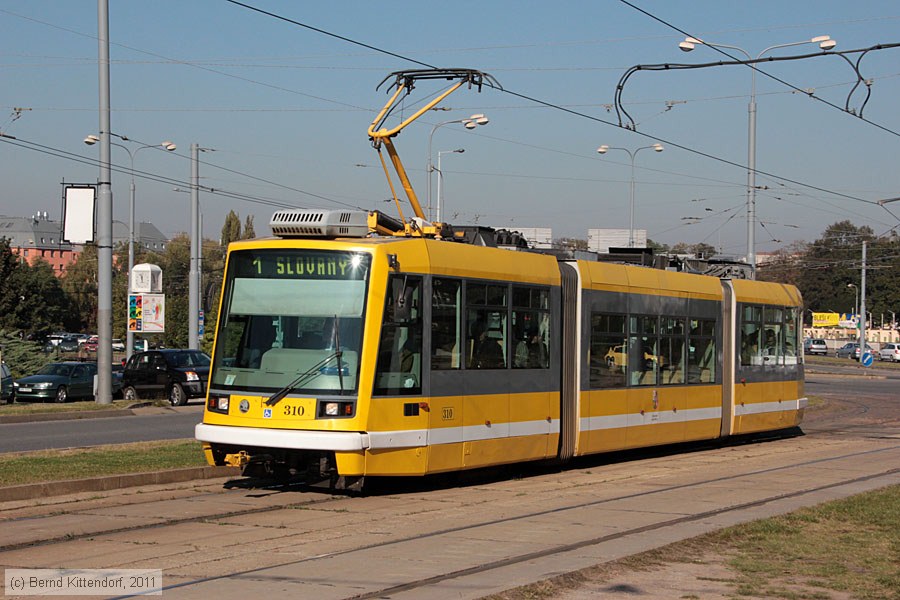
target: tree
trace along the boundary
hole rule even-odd
[[[24,331],[24,336],[34,339],[41,339],[55,330],[78,325],[80,316],[71,310],[71,302],[49,263],[40,259],[31,266],[12,253],[8,240],[0,238],[0,328]]]
[[[232,210],[228,214],[225,219],[221,234],[221,246],[226,249],[231,242],[242,239],[241,232],[241,224],[239,216]]]
[[[757,279],[797,285],[800,290],[807,308],[812,311],[852,313],[857,300],[857,292],[861,283],[861,264],[862,242],[867,241],[867,266],[866,305],[877,325],[883,312],[890,320],[890,311],[897,309],[896,298],[900,297],[900,239],[894,232],[887,236],[876,237],[870,227],[857,227],[849,221],[842,221],[828,226],[820,238],[810,244],[799,242],[778,253],[774,259],[760,266],[757,273]]]
[[[572,250],[577,250],[588,251],[588,240],[572,238],[560,238],[555,241],[556,246]]]
[[[204,332],[201,342],[201,349],[211,355],[211,353],[218,313],[224,269],[224,255],[223,248],[217,243],[210,241],[206,241],[202,248],[203,259],[201,265],[202,270],[201,281],[201,307],[204,311]]]
[[[40,343],[23,339],[24,331],[0,329],[0,349],[2,349],[2,359],[8,366],[14,378],[20,378],[35,373],[50,360],[49,356],[41,352]]]
[[[247,215],[245,220],[244,227],[244,231],[241,239],[254,239],[256,236],[253,222],[254,218],[253,215]]]
[[[22,265],[20,258],[11,251],[9,240],[5,238],[0,238],[0,327],[17,328],[12,316],[20,299],[19,290],[12,287],[13,276]]]
[[[863,239],[871,240],[874,236],[870,227],[856,227],[849,221],[843,221],[827,227],[821,238],[810,244],[803,259],[803,268],[797,279],[797,284],[804,296],[805,304],[817,311],[833,310],[837,312],[852,312],[855,302],[855,291],[848,287],[848,283],[859,284],[860,274],[861,243]]]
[[[661,254],[668,253],[670,250],[669,246],[665,244],[656,242],[648,238],[647,241],[646,247],[654,251],[654,254]]]
[[[188,341],[189,286],[190,256],[190,240],[186,234],[181,234],[167,242],[165,251],[158,256],[158,264],[163,272],[163,288],[166,300],[165,309],[165,331],[162,342],[168,347],[179,348],[187,347]]]
[[[97,251],[95,245],[85,245],[74,263],[69,265],[61,280],[62,286],[68,297],[71,304],[70,310],[78,316],[78,325],[76,329],[83,331],[97,331],[97,308],[98,294],[97,271]]]
[[[69,300],[52,268],[46,261],[39,259],[32,265],[22,264],[9,279],[8,283],[13,289],[18,290],[19,301],[15,306],[12,315],[15,326],[28,331],[32,339],[42,339],[54,331],[78,327],[80,317],[69,309]]]
[[[804,242],[796,242],[785,248],[779,249],[771,259],[759,266],[757,273],[757,279],[763,281],[769,281],[794,285],[799,287],[803,266],[803,258],[807,251],[808,245]]]
[[[671,252],[675,254],[693,255],[699,257],[708,258],[713,256],[717,253],[715,247],[705,243],[690,244],[683,242],[679,242],[671,247]]]

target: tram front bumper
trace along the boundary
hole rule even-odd
[[[258,447],[346,452],[364,451],[370,447],[368,433],[274,429],[212,425],[201,423],[195,427],[195,436],[197,440],[208,443]]]

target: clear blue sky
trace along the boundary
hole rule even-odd
[[[738,255],[746,249],[746,170],[674,147],[678,145],[746,166],[750,69],[738,65],[693,71],[639,72],[626,84],[622,100],[646,137],[618,128],[612,105],[617,81],[629,66],[646,63],[707,62],[726,58],[706,47],[685,55],[676,47],[684,35],[623,3],[614,0],[569,2],[362,2],[310,3],[250,0],[255,7],[434,66],[475,68],[490,73],[508,90],[580,113],[549,108],[497,90],[459,91],[444,104],[454,111],[431,114],[396,138],[397,147],[424,204],[428,137],[435,123],[485,112],[491,124],[473,131],[447,124],[434,134],[434,152],[465,148],[465,154],[443,154],[446,214],[451,222],[514,227],[549,226],[559,236],[585,237],[588,227],[628,227],[630,163],[626,152],[596,153],[599,144],[635,149],[660,140],[667,150],[636,154],[636,225],[660,243],[706,242]],[[218,0],[110,1],[112,131],[149,145],[171,139],[179,148],[172,155],[147,148],[135,155],[136,170],[188,183],[190,143],[217,150],[202,155],[201,185],[295,206],[379,208],[393,214],[387,185],[365,132],[387,95],[374,87],[390,72],[420,66]],[[830,223],[847,219],[882,233],[900,221],[871,201],[900,195],[900,81],[900,48],[868,53],[860,70],[873,84],[863,121],[758,74],[757,169],[778,177],[759,175],[757,251],[771,251],[797,240],[814,241]],[[40,209],[59,219],[61,182],[96,182],[98,150],[81,142],[98,129],[97,2],[85,0],[8,0],[0,5],[0,131],[23,141],[83,157],[84,163],[0,142],[0,214],[27,216]],[[900,5],[892,1],[638,1],[634,3],[664,21],[707,41],[740,46],[754,56],[769,46],[830,34],[841,51],[900,41]],[[838,56],[764,65],[762,70],[843,108],[856,74]],[[137,178],[138,218],[152,221],[169,236],[187,229],[190,196],[172,190],[174,184]],[[227,210],[254,215],[258,233],[266,232],[272,207],[260,203],[201,193],[205,235],[217,238]],[[113,174],[115,219],[128,220],[128,173]],[[438,89],[423,83],[407,105],[412,107]],[[113,146],[113,163],[128,169],[127,153]],[[807,45],[772,52],[781,55],[817,49]],[[862,89],[849,100],[857,109],[866,95]],[[703,217],[691,226],[683,217]],[[14,108],[29,108],[15,119]],[[900,202],[889,207],[900,216]]]

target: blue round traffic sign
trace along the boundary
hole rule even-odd
[[[873,353],[868,352],[864,352],[861,359],[861,364],[866,367],[872,366],[874,359]]]

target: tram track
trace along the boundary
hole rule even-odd
[[[104,535],[151,530],[189,523],[214,522],[225,519],[269,512],[273,510],[287,510],[301,508],[321,507],[335,501],[345,499],[343,495],[324,498],[309,498],[302,501],[273,506],[269,505],[245,509],[224,511],[202,515],[169,519],[154,523],[112,528],[80,534],[66,533],[43,539],[11,544],[0,544],[0,553],[23,548],[61,543]],[[852,453],[763,469],[666,487],[633,494],[619,495],[591,502],[582,503],[485,522],[433,532],[424,538],[463,531],[474,528],[514,521],[625,500],[633,500],[656,494],[692,487],[721,483],[740,478],[755,476],[875,453],[899,449],[899,445]],[[302,484],[274,485],[254,489],[276,494],[294,489],[304,491],[319,491]],[[5,521],[10,523],[19,520],[39,519],[45,515],[14,518]],[[381,547],[377,544],[355,549],[351,551]],[[201,497],[221,497],[220,493],[202,495]],[[151,500],[132,504],[151,504],[159,500]],[[388,545],[409,539],[382,543]],[[57,511],[52,514],[59,514],[64,511]]]
[[[417,535],[403,537],[246,570],[197,579],[177,584],[173,588],[234,577],[249,576],[270,569],[322,560],[359,552],[385,549],[402,544],[461,533],[473,532],[486,527],[565,513],[622,501],[632,501],[668,492],[717,484],[846,459],[857,458],[898,449],[900,444],[856,452],[848,452],[801,462],[715,477],[626,494],[518,514],[503,518],[483,520],[456,527],[446,528]],[[405,584],[396,590],[392,588],[362,595],[358,598],[373,598],[381,594],[412,589],[439,581],[490,570],[615,539],[621,537],[719,515],[838,486],[894,474],[900,469],[892,469],[859,478],[851,478],[781,494],[774,494],[765,498],[673,519],[572,544],[567,544],[490,563]],[[80,534],[62,534],[44,539],[0,546],[0,552],[30,547],[58,544],[119,533],[134,533],[165,528],[187,523],[214,523],[236,517],[289,509],[317,507],[326,509],[330,502],[346,500],[346,496],[313,498],[281,505],[268,505],[165,520],[161,522],[122,527],[116,527]],[[266,488],[265,494],[280,493],[284,488]]]
[[[765,498],[659,522],[577,542],[553,547],[492,562],[371,592],[350,596],[345,600],[365,600],[388,597],[392,594],[412,591],[441,582],[466,576],[489,572],[501,568],[562,554],[603,543],[682,524],[700,521],[716,516],[761,506],[769,503],[792,498],[845,485],[864,482],[900,472],[900,467],[878,473],[782,494],[775,495]]]
[[[225,574],[194,579],[165,587],[163,591],[168,591],[228,579],[259,576],[269,570],[297,566],[370,551],[388,550],[393,546],[474,531],[492,526],[570,512],[617,502],[635,500],[674,491],[700,487],[852,458],[867,456],[899,449],[898,445],[822,458],[686,483],[563,506],[449,528],[346,549]],[[563,544],[421,579],[390,587],[346,597],[346,600],[364,600],[387,597],[392,594],[412,591],[445,581],[486,572],[556,555],[639,534],[703,520],[716,516],[745,510],[842,486],[865,482],[900,473],[900,468],[892,468],[874,473],[792,491],[666,520],[572,543]]]

